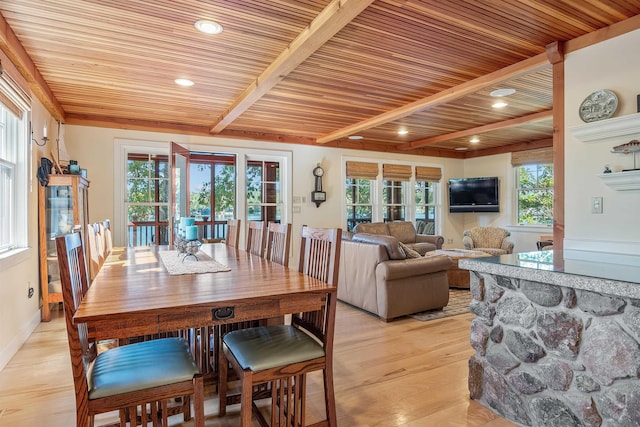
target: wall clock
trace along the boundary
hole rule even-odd
[[[311,194],[311,199],[316,205],[318,208],[322,202],[326,201],[326,193],[322,189],[322,178],[324,174],[323,168],[318,164],[313,170],[313,174],[315,178],[315,187]]]

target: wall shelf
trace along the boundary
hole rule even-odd
[[[585,143],[596,143],[612,141],[619,141],[628,142],[633,139],[640,139],[640,113],[635,113],[629,115],[603,120],[581,124],[569,127],[571,134],[576,138]]]
[[[603,174],[598,175],[603,181],[607,185],[613,189],[618,191],[633,190],[640,190],[640,170],[636,170],[632,171],[629,171],[613,173]]]

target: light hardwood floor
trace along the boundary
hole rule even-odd
[[[512,427],[516,425],[501,418],[468,397],[467,378],[467,362],[473,351],[469,344],[470,314],[426,322],[405,318],[388,323],[340,302],[338,306],[335,349],[335,389],[339,427],[444,426],[491,427]],[[75,423],[74,397],[64,321],[61,311],[53,311],[53,321],[40,324],[26,343],[0,374],[0,427],[73,427]],[[229,415],[221,418],[217,416],[217,396],[209,392],[206,404],[206,427],[229,427],[239,425],[238,406],[229,406]],[[321,376],[311,375],[308,385],[308,423],[320,418],[323,410]],[[181,417],[173,417],[172,426],[191,426],[193,422],[183,423]],[[111,414],[98,419],[98,423],[115,420]]]

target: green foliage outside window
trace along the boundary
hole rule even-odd
[[[518,223],[528,225],[551,225],[553,221],[553,189],[554,181],[552,164],[536,164],[534,165],[525,165],[517,167],[518,192],[517,190],[518,202]]]

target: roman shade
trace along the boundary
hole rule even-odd
[[[346,177],[353,179],[376,179],[378,172],[378,163],[348,161],[346,164]]]
[[[511,158],[511,162],[513,166],[520,166],[528,164],[548,164],[553,163],[553,151],[552,147],[543,148],[516,152],[512,152]]]
[[[442,177],[442,170],[437,167],[432,167],[416,166],[415,169],[416,177],[416,181],[439,182]]]
[[[383,178],[387,180],[402,181],[409,181],[411,177],[412,173],[411,166],[409,165],[387,164],[383,164]]]

